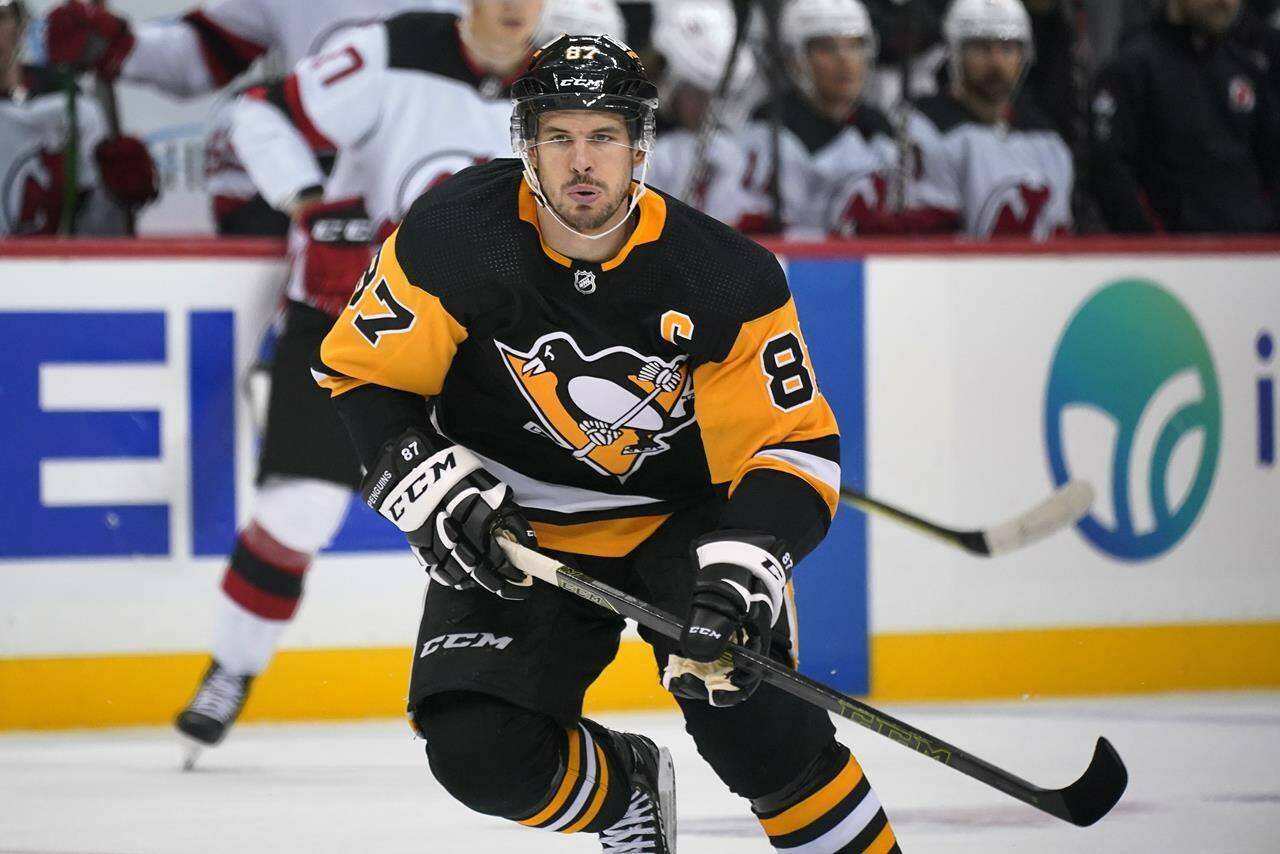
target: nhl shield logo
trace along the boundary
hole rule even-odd
[[[693,422],[691,373],[683,356],[667,361],[623,347],[610,347],[587,356],[569,334],[557,332],[540,337],[527,352],[495,341],[504,365],[537,419],[525,426],[531,431],[547,437],[577,459],[604,476],[615,476],[624,482],[646,458],[670,450],[666,439]]]
[[[575,288],[579,293],[586,294],[590,294],[596,292],[596,277],[594,272],[590,270],[576,270],[574,274],[574,284]]]

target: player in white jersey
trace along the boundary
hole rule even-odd
[[[182,99],[222,89],[267,53],[286,70],[317,49],[342,27],[379,20],[403,11],[459,7],[461,0],[224,0],[196,8],[177,18],[143,22],[134,25],[105,7],[79,0],[67,0],[49,12],[47,26],[48,52],[52,63],[94,69],[102,78],[150,86]],[[225,104],[215,107],[210,117],[206,143],[206,177],[213,202],[215,218],[221,233],[278,232],[285,222],[251,201],[256,193],[229,142],[230,115]]]
[[[419,194],[463,168],[485,162],[510,150],[508,84],[526,66],[540,12],[541,0],[474,0],[462,18],[442,13],[410,13],[340,33],[319,55],[302,60],[283,81],[247,91],[232,111],[232,140],[265,200],[293,218],[289,241],[291,266],[285,326],[276,349],[256,493],[250,522],[241,532],[225,574],[215,622],[212,663],[194,699],[176,721],[180,730],[199,744],[216,744],[239,712],[253,676],[264,669],[300,600],[307,567],[340,527],[362,467],[326,394],[311,380],[309,360],[370,261],[373,243],[386,236]],[[314,152],[337,151],[333,171],[326,179]]]
[[[867,10],[859,0],[793,0],[782,12],[780,32],[789,73],[796,91],[785,102],[778,144],[778,188],[782,209],[776,225],[789,232],[814,235],[882,232],[888,188],[897,159],[892,129],[886,116],[864,100],[864,92],[876,55],[876,39]],[[772,130],[767,110],[759,112],[742,135],[749,163],[745,186],[750,206],[739,227],[748,232],[768,231],[774,206],[771,189],[773,154]]]
[[[904,231],[961,232],[975,237],[1024,236],[1041,239],[1071,230],[1071,197],[1074,177],[1071,154],[1066,144],[1025,95],[1018,98],[1019,86],[1034,58],[1030,19],[1020,0],[954,0],[943,23],[949,51],[950,84],[946,91],[920,101],[909,118],[908,130],[918,162],[908,189],[908,210],[903,218]]]
[[[651,39],[653,48],[662,56],[662,70],[658,82],[662,105],[658,115],[659,136],[652,153],[648,182],[700,210],[732,226],[740,219],[744,209],[742,186],[746,161],[734,132],[750,110],[756,65],[749,47],[740,49],[723,103],[711,103],[735,39],[735,14],[728,0],[668,0],[655,4]],[[715,110],[711,127],[704,127],[708,110]]]
[[[62,76],[47,68],[20,63],[20,52],[28,16],[22,0],[0,0],[0,236],[55,233],[63,217],[65,175],[64,159],[70,128],[67,99]],[[81,94],[76,99],[77,151],[74,174],[78,186],[75,196],[74,229],[75,233],[118,234],[123,232],[123,220],[115,204],[137,207],[156,197],[158,187],[155,165],[139,140],[131,137],[105,138],[105,118],[98,102]]]
[[[626,29],[625,20],[616,0],[545,0],[541,20],[534,41],[538,46],[544,44],[563,34],[579,34],[608,35],[621,41],[626,41]]]

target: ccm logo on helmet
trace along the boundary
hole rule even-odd
[[[557,83],[560,88],[569,87],[575,87],[598,91],[603,89],[604,80],[601,78],[585,78],[581,77],[569,78],[565,78],[557,77]]]
[[[513,638],[509,636],[498,637],[488,632],[480,633],[454,633],[442,635],[431,639],[424,643],[419,658],[426,657],[441,649],[482,648],[490,647],[500,650],[504,650],[512,643]]]

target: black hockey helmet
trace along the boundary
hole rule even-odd
[[[511,122],[512,145],[516,153],[523,155],[536,137],[539,117],[542,113],[561,110],[584,110],[613,112],[625,118],[632,141],[644,152],[651,151],[655,132],[654,117],[658,102],[657,89],[636,53],[619,41],[607,35],[561,35],[534,53],[526,73],[512,84],[513,112]]]

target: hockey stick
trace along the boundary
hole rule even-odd
[[[77,77],[71,67],[62,70],[66,109],[67,130],[63,147],[62,180],[62,206],[58,233],[63,236],[71,236],[75,234],[79,202],[79,165],[81,141],[80,136],[78,99],[79,93]]]
[[[1089,765],[1081,777],[1063,789],[1046,789],[1035,785],[855,699],[807,677],[760,654],[732,644],[728,647],[734,659],[751,663],[763,672],[763,680],[798,698],[880,734],[1040,810],[1077,826],[1089,826],[1105,816],[1117,802],[1127,786],[1127,771],[1117,752],[1105,738],[1099,738]],[[504,533],[498,542],[514,565],[528,574],[641,624],[671,639],[680,639],[684,627],[675,617],[531,549],[521,546]]]
[[[751,12],[751,0],[734,0],[735,26],[734,40],[715,91],[709,99],[696,137],[691,169],[686,179],[681,198],[696,207],[695,192],[707,179],[711,166],[709,154],[712,137],[719,128],[720,110],[726,99],[728,90],[749,25]]]
[[[848,487],[841,487],[840,502],[869,513],[878,513],[976,555],[993,557],[1026,547],[1076,523],[1087,513],[1093,498],[1093,489],[1086,481],[1070,481],[1041,502],[1017,516],[987,528],[963,531],[946,527],[922,518]]]

